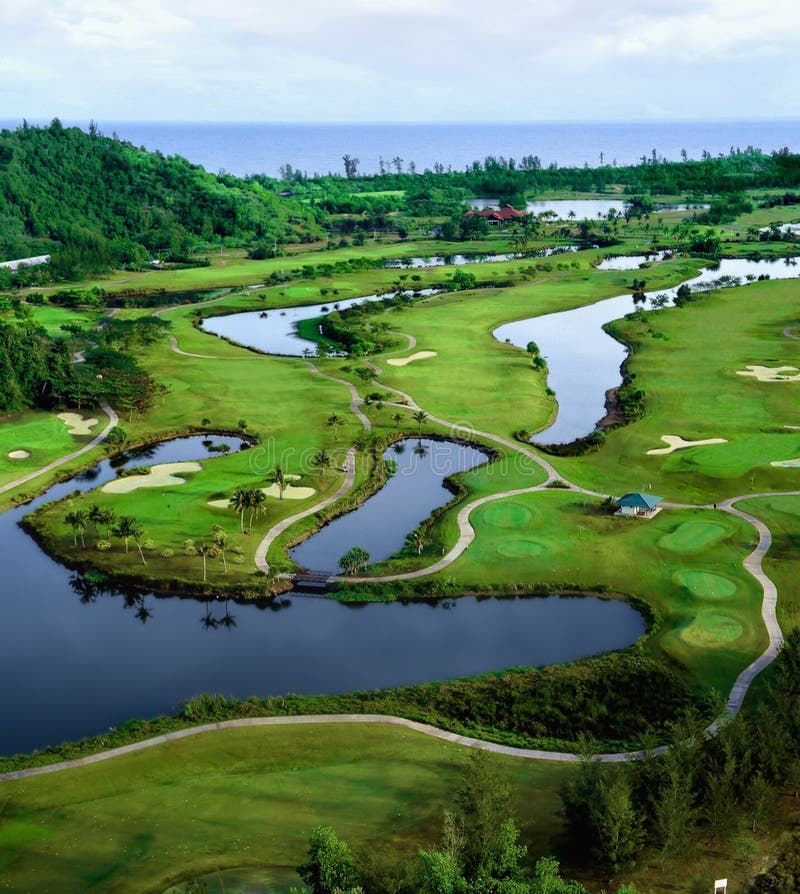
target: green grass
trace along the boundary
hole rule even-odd
[[[0,418],[0,486],[10,483],[89,443],[106,425],[107,417],[100,409],[94,409],[90,412],[84,409],[82,415],[98,418],[99,422],[88,436],[69,434],[67,425],[54,414],[39,410],[30,410]],[[27,483],[22,489],[30,493],[35,493],[53,479],[53,473]],[[13,460],[8,457],[8,453],[17,450],[27,450],[30,454],[30,458]],[[95,459],[102,455],[99,448],[92,455]],[[74,464],[65,468],[75,468]]]
[[[755,532],[740,520],[712,510],[664,510],[651,521],[618,518],[601,512],[595,499],[556,490],[519,496],[479,507],[470,518],[478,536],[470,547],[445,573],[466,589],[516,584],[553,584],[553,588],[574,586],[588,591],[598,586],[642,600],[656,611],[661,621],[645,646],[650,653],[682,668],[689,681],[700,689],[726,692],[742,668],[766,646],[766,636],[760,616],[760,591],[740,563],[755,544]],[[703,527],[716,533],[713,540],[680,553],[662,544],[680,541],[687,527]],[[737,638],[712,616],[701,621],[702,630],[711,630],[701,645],[694,619],[705,613],[729,615],[741,629]],[[708,593],[700,590],[709,590],[719,576],[732,590],[725,603],[708,601]]]
[[[647,392],[645,418],[608,434],[606,445],[600,451],[580,458],[558,459],[555,464],[566,476],[588,487],[619,494],[636,488],[651,487],[653,492],[681,502],[714,502],[738,494],[793,489],[800,480],[797,469],[774,468],[769,463],[800,456],[800,433],[785,427],[797,423],[798,383],[763,383],[736,374],[748,364],[773,366],[797,364],[797,344],[783,335],[783,328],[797,321],[797,282],[774,280],[709,294],[688,306],[649,313],[646,324],[624,321],[614,327],[636,348],[627,366]],[[647,456],[647,450],[661,446],[660,437],[665,434],[676,434],[690,440],[714,437],[727,438],[728,444],[691,448],[660,456]]]
[[[203,735],[77,770],[0,785],[0,875],[10,889],[70,892],[160,892],[185,876],[236,867],[293,868],[304,860],[309,831],[317,823],[331,824],[356,850],[386,846],[408,855],[439,840],[441,811],[451,800],[467,750],[417,733],[383,726],[329,725],[232,730]],[[558,785],[573,770],[567,765],[537,763],[492,756],[509,774],[515,790],[522,829],[533,855],[552,852],[560,829]]]

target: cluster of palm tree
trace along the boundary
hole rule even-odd
[[[248,533],[252,528],[253,519],[263,512],[266,499],[262,490],[258,488],[237,487],[229,500],[229,507],[235,510],[240,515],[240,525],[241,533],[245,534],[244,521],[244,513],[249,511]],[[281,484],[279,488],[282,494]]]
[[[203,566],[203,582],[207,582],[208,559],[220,558],[223,565],[223,573],[227,573],[228,568],[227,564],[228,534],[222,526],[215,524],[212,528],[208,539],[199,541],[188,539],[184,541],[184,554],[191,557],[197,556],[201,558]]]
[[[79,508],[72,510],[65,515],[64,523],[72,529],[73,545],[77,547],[78,536],[84,549],[86,528],[92,523],[99,543],[101,542],[101,527],[105,529],[105,538],[109,540],[113,534],[123,540],[125,547],[125,553],[129,552],[129,542],[133,537],[143,564],[147,564],[143,551],[144,530],[134,516],[127,515],[118,517],[112,509],[99,506],[95,504],[88,509]]]

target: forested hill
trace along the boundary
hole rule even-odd
[[[76,127],[65,128],[56,118],[47,127],[22,126],[13,131],[0,130],[0,260],[52,252],[55,275],[95,272],[113,266],[140,265],[154,255],[178,258],[199,242],[214,243],[222,237],[242,241],[298,242],[317,237],[321,232],[311,211],[296,200],[279,197],[261,182],[224,174],[214,175],[180,157],[145,151],[118,139],[104,136],[93,127],[87,133]]]

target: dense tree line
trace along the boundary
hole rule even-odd
[[[644,194],[701,196],[711,193],[728,193],[762,187],[791,188],[800,184],[800,156],[783,149],[769,154],[749,146],[746,150],[732,149],[729,154],[714,157],[707,153],[699,160],[666,161],[655,152],[635,165],[602,164],[597,167],[563,167],[553,164],[545,167],[535,155],[520,160],[490,156],[459,171],[445,170],[442,165],[417,173],[389,171],[368,176],[346,178],[335,175],[311,178],[294,174],[290,185],[293,192],[330,211],[359,213],[359,209],[382,207],[417,215],[450,214],[469,196],[491,196],[519,207],[525,196],[560,191],[601,192],[615,185],[623,185],[628,195]],[[404,191],[404,196],[360,196],[359,193],[375,193]]]
[[[774,811],[779,790],[787,787],[800,794],[800,630],[788,635],[768,695],[756,713],[741,714],[713,739],[705,738],[705,722],[690,715],[673,725],[669,750],[660,756],[651,751],[645,759],[609,769],[593,759],[589,742],[578,775],[565,786],[562,794],[571,840],[580,843],[581,852],[603,862],[613,872],[629,867],[647,844],[667,854],[678,854],[701,834],[723,844],[738,839],[739,849],[752,845],[748,835],[765,829]],[[796,890],[789,887],[774,890]]]
[[[133,321],[108,320],[100,331],[86,332],[79,324],[71,323],[62,326],[63,337],[51,338],[43,328],[35,323],[28,308],[20,306],[14,320],[0,320],[0,413],[10,413],[33,407],[48,408],[74,406],[78,408],[95,405],[99,400],[106,399],[120,411],[129,415],[146,413],[165,389],[146,372],[135,357],[135,351],[162,337],[168,325],[155,318]],[[83,362],[77,362],[79,349],[85,352]]]
[[[531,870],[524,864],[528,848],[520,842],[520,833],[514,815],[512,789],[503,773],[485,752],[477,751],[469,755],[449,809],[444,810],[440,840],[428,848],[420,849],[415,857],[404,857],[387,847],[354,853],[330,826],[316,826],[311,831],[307,860],[298,867],[298,873],[307,887],[293,890],[293,894],[466,894],[586,894],[586,889],[577,882],[563,880],[557,860],[550,857],[540,858]],[[626,887],[625,894],[635,894],[635,888]]]
[[[57,278],[94,273],[116,266],[140,266],[153,256],[183,258],[198,241],[211,242],[228,238],[240,241],[265,240],[275,243],[304,241],[322,234],[313,214],[296,200],[282,198],[256,180],[209,173],[181,157],[146,151],[120,139],[103,137],[94,127],[87,133],[76,127],[65,128],[56,118],[48,127],[22,126],[13,131],[0,130],[0,254],[11,258],[52,252],[51,273]]]

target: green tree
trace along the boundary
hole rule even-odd
[[[65,523],[71,527],[73,535],[73,545],[77,548],[77,537],[80,536],[81,540],[81,544],[85,549],[85,533],[88,517],[86,510],[78,509],[65,514]]]
[[[631,866],[638,850],[643,842],[644,836],[641,819],[634,805],[630,782],[624,773],[618,772],[611,775],[607,773],[599,778],[599,785],[589,809],[599,845],[597,849],[598,855],[615,873]]]
[[[211,540],[214,547],[220,556],[223,564],[223,572],[227,574],[227,562],[226,558],[228,535],[224,528],[218,524],[214,524],[211,530]]]
[[[414,413],[412,417],[418,426],[418,435],[421,435],[422,426],[428,418],[428,413],[420,409]]]
[[[264,492],[258,488],[252,488],[247,491],[247,508],[249,512],[248,532],[252,530],[253,520],[261,515],[264,510],[266,499]]]
[[[347,844],[339,839],[331,827],[319,825],[311,830],[307,860],[296,869],[305,884],[310,886],[312,894],[344,894],[356,885],[356,872],[351,852]]]
[[[248,496],[249,490],[244,487],[237,487],[234,492],[229,501],[229,507],[234,509],[240,515],[240,529],[242,534],[244,534],[244,525],[243,520],[245,511],[248,507]]]
[[[355,574],[369,562],[370,556],[368,552],[359,546],[354,546],[341,556],[338,562],[339,568],[346,574]]]
[[[279,498],[282,500],[287,483],[285,475],[281,466],[279,464],[275,469],[273,477],[274,481],[278,488],[279,494]]]
[[[123,539],[125,547],[125,552],[128,553],[129,549],[129,541],[131,537],[135,537],[139,529],[135,517],[130,515],[125,515],[118,518],[113,530],[115,535]]]
[[[327,451],[323,449],[319,449],[315,454],[312,460],[313,465],[321,470],[321,473],[324,478],[326,470],[331,464],[331,458]]]
[[[332,428],[334,434],[336,438],[338,429],[343,423],[342,417],[337,414],[331,414],[327,420],[327,425]]]

